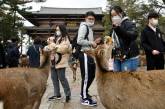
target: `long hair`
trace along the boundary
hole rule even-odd
[[[115,6],[111,7],[111,8],[109,12],[110,16],[112,16],[111,13],[113,9],[117,14],[122,14],[122,17],[125,17],[126,15],[122,8],[119,6]]]
[[[58,43],[60,44],[62,41],[62,39],[66,39],[65,40],[68,38],[70,42],[70,37],[69,36],[65,25],[56,25],[57,28],[58,26],[61,32],[61,36]],[[54,40],[57,41],[57,39]]]

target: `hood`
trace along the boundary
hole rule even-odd
[[[127,17],[122,18],[122,22],[129,19],[129,17],[125,16]]]
[[[80,26],[85,25],[89,25],[85,22],[81,22],[80,25]]]

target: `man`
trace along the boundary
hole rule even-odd
[[[40,65],[40,49],[42,48],[41,43],[41,41],[39,37],[37,37],[36,39],[35,37],[33,44],[28,48],[27,55],[29,58],[29,66],[33,68],[38,68]]]
[[[81,23],[78,31],[78,35],[77,42],[81,47],[81,51],[79,55],[80,67],[82,80],[81,87],[81,94],[80,92],[81,100],[81,104],[91,106],[96,106],[97,104],[97,102],[91,99],[93,98],[89,95],[88,90],[93,81],[95,77],[95,63],[93,58],[85,53],[87,51],[93,48],[95,48],[100,41],[100,38],[99,38],[94,41],[93,33],[92,28],[92,27],[94,24],[95,20],[95,16],[94,12],[90,11],[86,13],[85,18],[85,22],[83,22]],[[86,39],[86,35],[88,33],[87,37]]]
[[[8,67],[12,68],[13,67],[18,67],[19,63],[19,58],[20,56],[18,43],[18,39],[14,38],[10,41],[12,42],[9,41],[11,40],[9,40],[7,48],[7,59]]]
[[[159,16],[158,13],[154,12],[150,12],[152,13],[149,13],[148,18],[148,24],[144,29],[141,34],[141,42],[142,46],[144,49],[146,54],[147,66],[147,70],[162,69],[164,69],[164,56],[163,52],[165,52],[165,43],[162,38],[162,34],[160,30],[157,28],[158,24],[158,20]]]

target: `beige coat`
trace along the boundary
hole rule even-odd
[[[69,67],[68,66],[68,64],[69,56],[71,52],[71,48],[69,39],[67,38],[68,39],[63,39],[61,43],[60,44],[58,43],[54,44],[56,43],[49,44],[47,47],[52,51],[51,54],[52,55],[54,55],[55,52],[61,53],[62,55],[61,61],[57,64],[55,65],[56,69],[63,68]],[[55,51],[56,52],[53,51],[54,49]]]

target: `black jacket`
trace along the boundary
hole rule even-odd
[[[29,61],[30,67],[39,67],[40,65],[40,53],[39,49],[42,48],[41,45],[37,44],[35,44],[31,45],[28,49],[27,54],[29,57]]]
[[[0,42],[0,68],[2,68],[6,67],[5,56],[5,51],[3,46]]]
[[[17,67],[19,63],[19,56],[20,58],[19,48],[16,43],[9,43],[7,47],[7,62],[10,68],[11,67]]]
[[[165,52],[165,43],[162,38],[162,34],[160,30],[157,28],[155,33],[149,26],[146,26],[142,32],[141,35],[141,44],[144,49],[146,53],[150,53],[151,55],[152,51],[153,50],[157,50],[161,52]]]
[[[127,57],[126,57],[127,59],[138,56],[139,55],[139,51],[138,47],[136,43],[136,41],[138,34],[136,26],[136,24],[132,22],[128,19],[126,19],[122,21],[121,26],[115,27],[114,30],[117,35],[119,39],[120,44],[125,53],[126,53]]]

